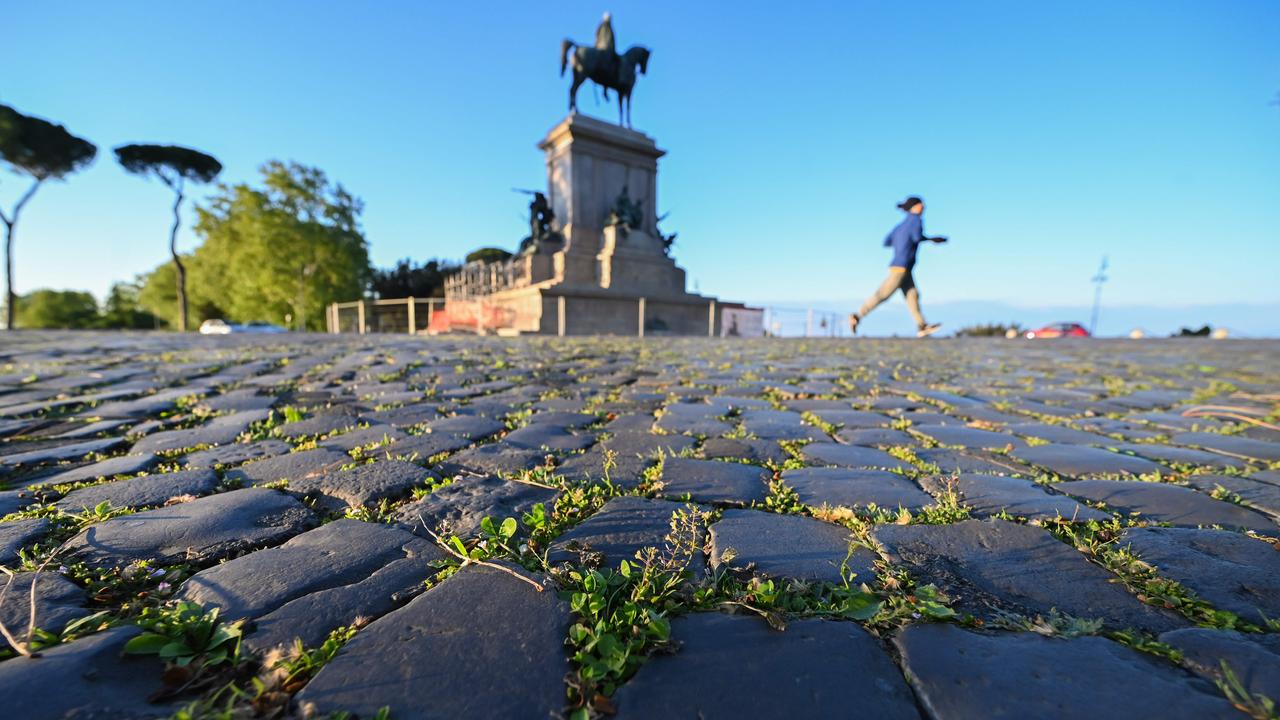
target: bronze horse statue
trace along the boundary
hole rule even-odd
[[[561,77],[565,74],[570,61],[570,50],[572,49],[573,82],[569,91],[569,110],[576,111],[576,93],[585,80],[590,79],[603,88],[607,100],[609,88],[616,91],[618,98],[620,125],[631,127],[631,97],[638,73],[646,74],[650,52],[646,47],[633,46],[620,56],[614,52],[579,45],[567,39],[562,42],[561,63]]]

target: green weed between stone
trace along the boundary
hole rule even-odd
[[[687,567],[703,549],[698,545],[714,515],[690,506],[674,513],[663,548],[645,548],[632,559],[620,562],[616,569],[589,567],[595,558],[584,552],[582,565],[551,570],[578,620],[571,628],[567,642],[576,673],[569,681],[568,694],[570,717],[587,718],[612,713],[611,694],[642,665],[645,659],[668,644],[670,636],[670,618],[696,611],[750,612],[761,616],[774,628],[783,631],[791,617],[826,617],[859,622],[873,631],[894,628],[915,620],[946,620],[955,615],[934,585],[915,587],[905,573],[885,573],[875,591],[866,583],[856,584],[846,562],[842,564],[842,583],[820,583],[753,577],[741,578],[723,568],[697,581]]]
[[[1074,546],[1091,560],[1115,574],[1143,602],[1177,612],[1199,625],[1245,632],[1263,632],[1261,628],[1240,618],[1235,613],[1215,608],[1175,581],[1159,576],[1155,569],[1131,553],[1127,547],[1120,547],[1118,541],[1126,525],[1118,519],[1104,521],[1092,520],[1084,523],[1046,522],[1042,525],[1060,540]]]
[[[58,633],[50,632],[38,627],[31,628],[29,634],[24,634],[20,642],[24,645],[26,651],[35,655],[45,649],[105,630],[115,624],[111,611],[104,610],[70,622]],[[0,660],[6,660],[17,656],[18,652],[10,647],[6,646],[0,649]]]
[[[135,623],[145,631],[128,641],[124,648],[124,654],[155,655],[179,667],[189,667],[196,673],[228,663],[233,663],[239,656],[239,644],[242,634],[242,621],[227,623],[218,620],[219,611],[216,607],[206,611],[199,603],[180,601],[167,606],[144,609]]]
[[[1220,660],[1221,675],[1215,681],[1222,693],[1235,707],[1256,720],[1274,720],[1280,716],[1275,702],[1267,696],[1259,693],[1251,693],[1245,688],[1232,669],[1225,660]]]

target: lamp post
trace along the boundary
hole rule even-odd
[[[1104,256],[1097,272],[1091,280],[1095,285],[1095,293],[1090,325],[1089,331],[1091,336],[1095,335],[1100,305],[1100,299],[1103,284],[1108,280],[1106,273],[1108,266],[1108,261],[1106,256]]]

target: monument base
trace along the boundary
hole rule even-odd
[[[686,292],[686,273],[668,254],[669,247],[658,228],[656,171],[657,161],[664,153],[648,135],[573,113],[554,127],[538,146],[545,152],[548,175],[547,200],[555,218],[549,229],[557,242],[538,242],[505,264],[466,266],[446,286],[447,305],[439,326],[490,332],[554,335],[704,335],[720,333],[716,299]]]
[[[585,288],[573,289],[554,284],[541,287],[525,287],[498,292],[470,301],[478,304],[475,313],[497,326],[519,334],[562,335],[706,335],[720,333],[720,321],[715,299],[694,294],[662,294],[651,296],[611,290]]]

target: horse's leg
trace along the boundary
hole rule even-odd
[[[576,94],[583,81],[583,76],[579,71],[575,63],[573,80],[569,92],[569,111],[572,112],[576,111]]]
[[[617,94],[619,110],[619,125],[625,127],[624,104],[624,95],[620,90]]]

